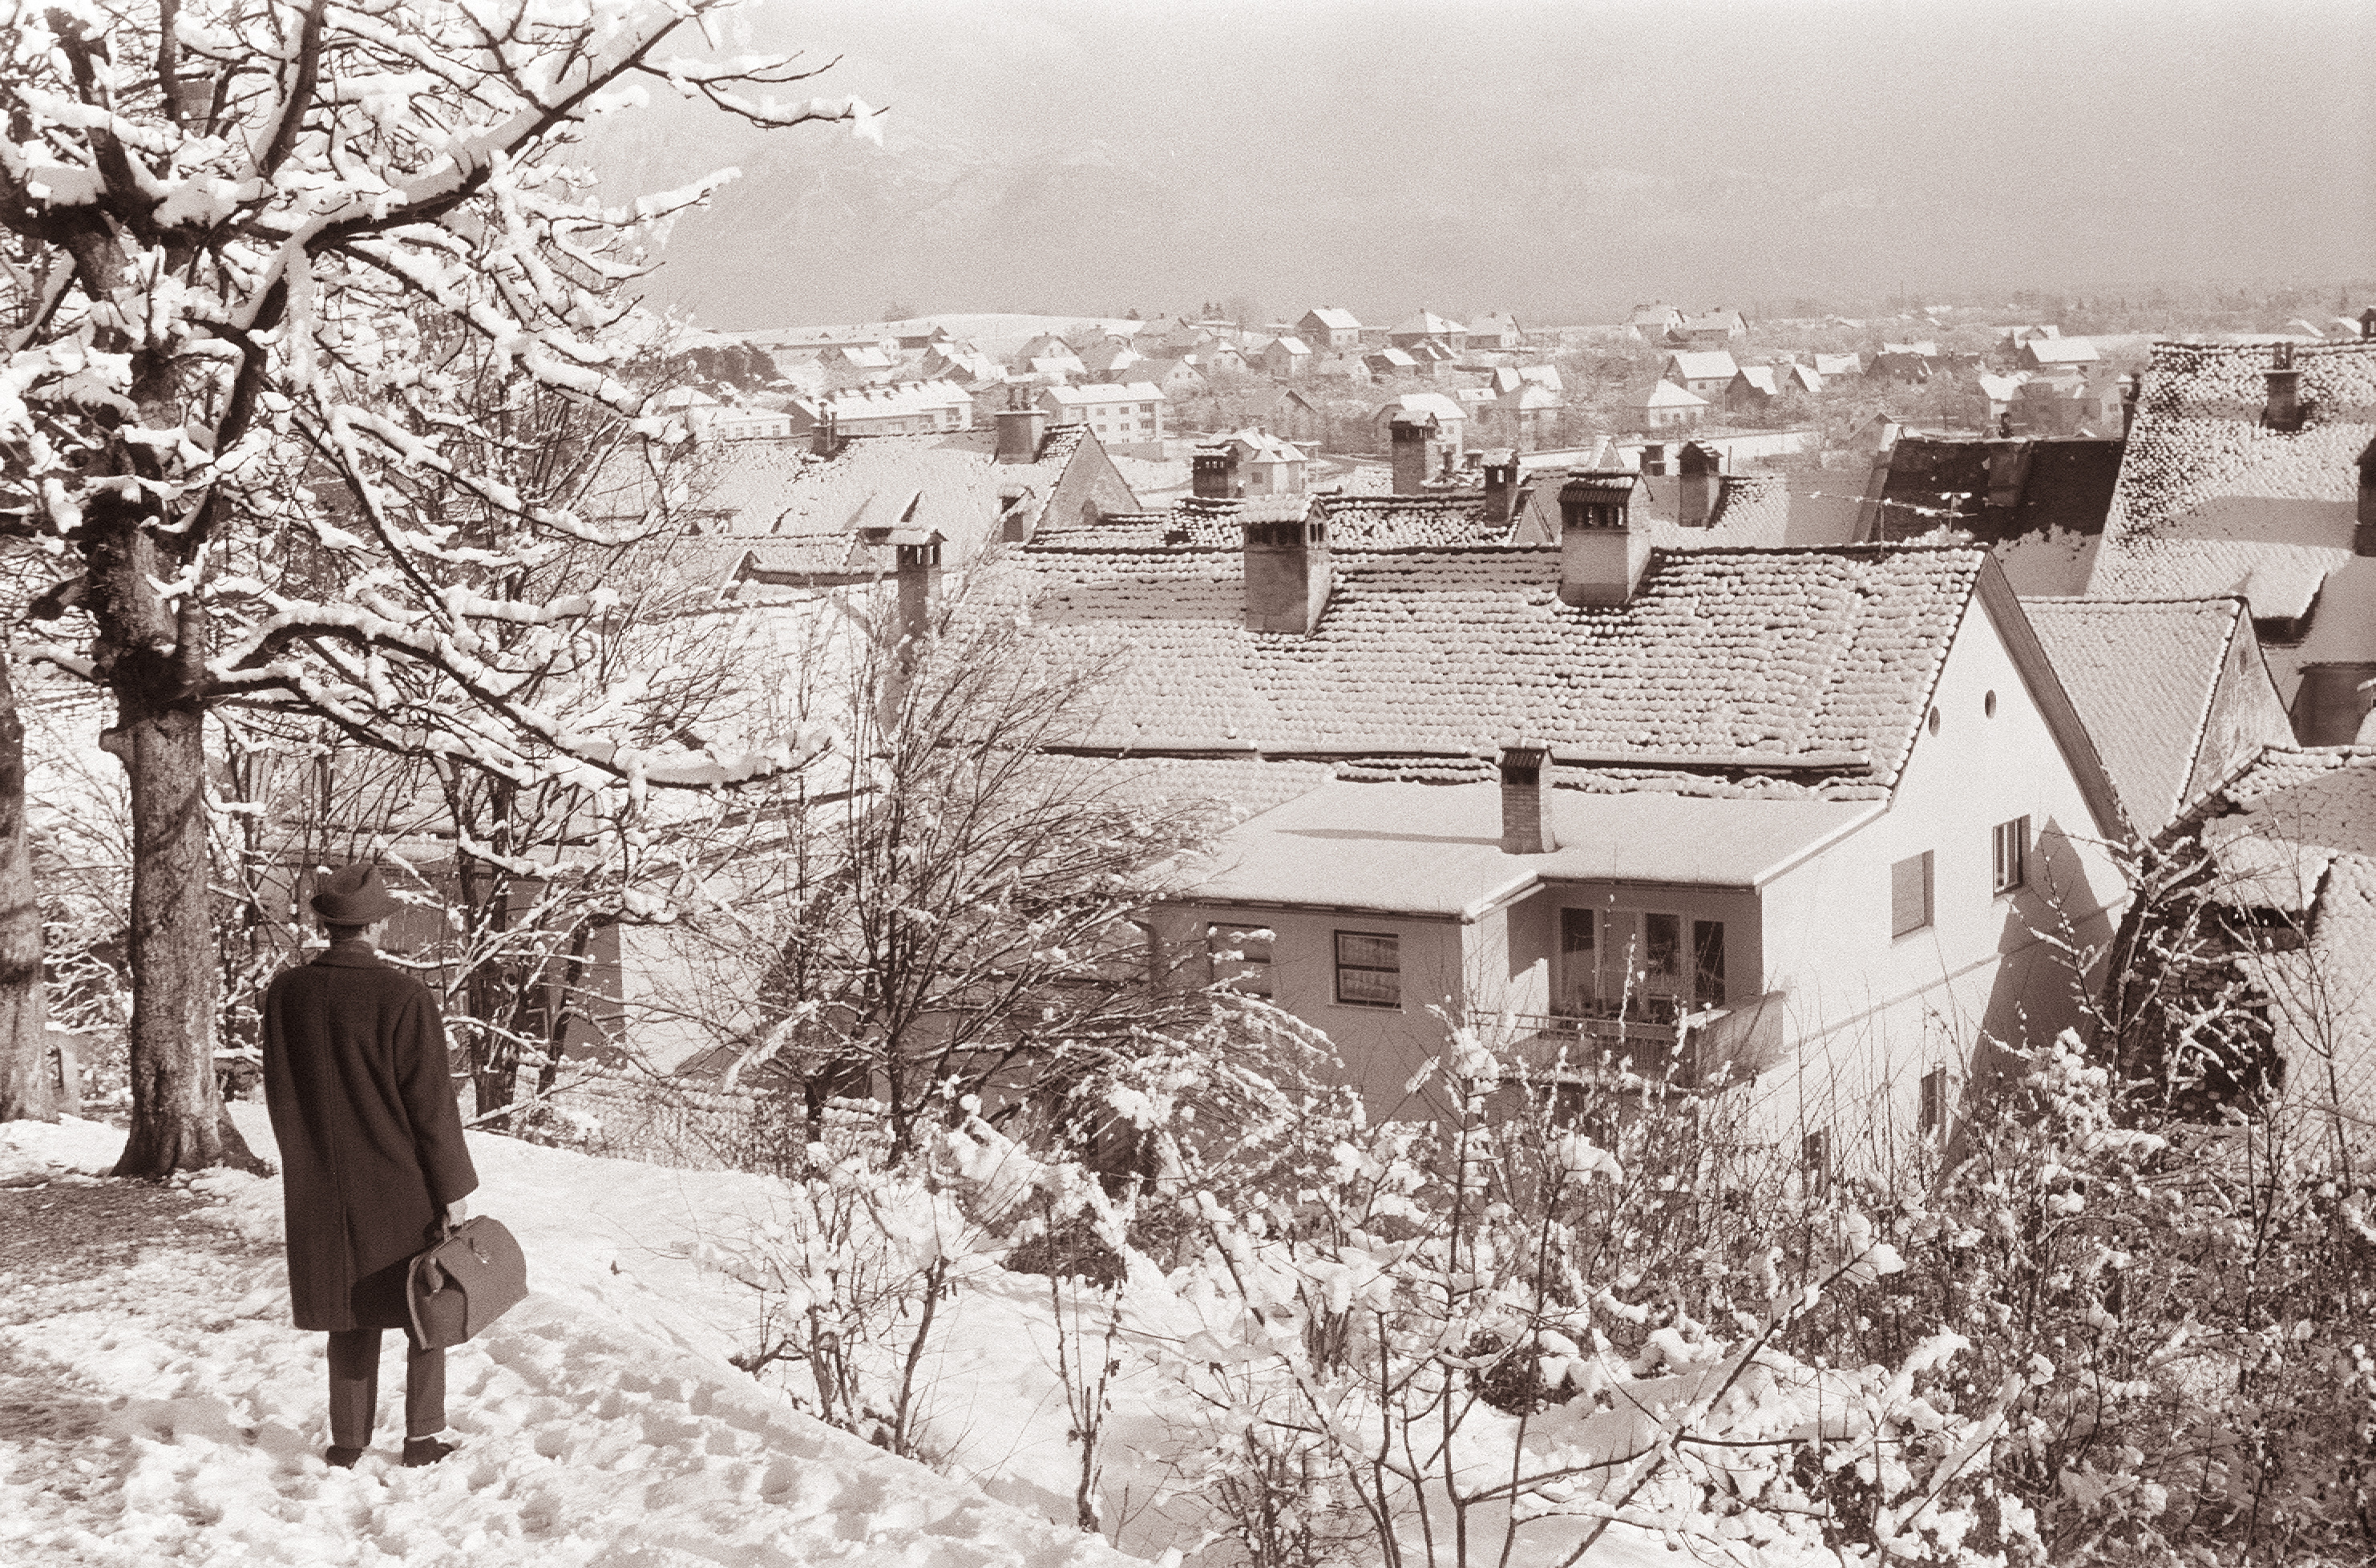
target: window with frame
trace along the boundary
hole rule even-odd
[[[1948,1123],[1952,1092],[1952,1081],[1948,1070],[1942,1066],[1927,1073],[1921,1080],[1919,1122],[1919,1131],[1926,1135],[1942,1133]]]
[[[2018,888],[2025,885],[2030,819],[2026,814],[1998,825],[1991,831],[1991,893],[2000,894]]]
[[[1930,926],[1933,916],[1933,852],[1927,850],[1894,862],[1891,871],[1892,932],[1894,939]]]
[[[1831,1131],[1825,1128],[1806,1133],[1801,1141],[1801,1165],[1805,1179],[1805,1190],[1812,1195],[1828,1192],[1832,1177],[1833,1156]]]
[[[1226,986],[1243,994],[1268,999],[1274,995],[1272,975],[1275,932],[1268,928],[1207,923],[1206,941],[1209,971],[1214,983]]]
[[[1339,1004],[1399,1010],[1401,1004],[1398,935],[1338,930],[1335,934],[1335,999]]]

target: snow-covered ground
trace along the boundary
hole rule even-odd
[[[350,1473],[325,1465],[325,1337],[288,1326],[285,1272],[273,1247],[224,1259],[159,1246],[113,1279],[113,1295],[0,1331],[9,1419],[0,1436],[0,1563],[33,1564],[504,1564],[659,1568],[857,1562],[944,1568],[1131,1562],[1102,1541],[826,1428],[728,1363],[738,1302],[684,1255],[705,1230],[766,1208],[766,1182],[750,1176],[678,1172],[472,1135],[484,1186],[473,1202],[517,1231],[531,1261],[532,1296],[477,1341],[450,1353],[449,1408],[462,1452],[418,1472],[399,1467],[402,1359],[388,1335],[377,1446]],[[102,1172],[121,1150],[123,1133],[98,1123],[0,1123],[0,1182]],[[279,1183],[226,1172],[195,1183],[225,1201],[213,1214],[252,1240],[279,1241]],[[233,1108],[251,1146],[272,1152],[261,1106]]]
[[[733,1242],[782,1210],[785,1188],[766,1176],[670,1170],[470,1134],[482,1187],[470,1202],[517,1232],[529,1259],[532,1295],[477,1341],[450,1353],[449,1412],[462,1452],[419,1472],[400,1468],[401,1336],[387,1335],[377,1445],[351,1473],[326,1467],[325,1337],[289,1326],[279,1182],[219,1171],[189,1183],[215,1204],[196,1213],[225,1228],[222,1246],[154,1245],[37,1319],[1,1313],[0,1564],[472,1564],[655,1568],[860,1562],[944,1568],[1178,1562],[1213,1522],[1194,1484],[1166,1468],[1166,1428],[1181,1420],[1177,1385],[1134,1360],[1117,1385],[1100,1501],[1111,1543],[1072,1527],[1079,1457],[1060,1379],[1048,1279],[992,1268],[945,1305],[924,1375],[928,1468],[872,1447],[801,1412],[782,1384],[762,1384],[728,1360],[753,1348],[754,1300],[695,1255],[704,1242]],[[88,1184],[115,1159],[124,1134],[101,1123],[0,1123],[0,1186]],[[1658,1542],[1616,1531],[1593,1554],[1595,1568],[1673,1561]],[[259,1155],[275,1154],[262,1106],[235,1104],[233,1115]]]

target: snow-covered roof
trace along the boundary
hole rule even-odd
[[[1433,414],[1441,422],[1464,422],[1469,417],[1467,410],[1455,398],[1439,392],[1413,392],[1403,394],[1381,406],[1375,417],[1378,422],[1387,422],[1399,413]]]
[[[1729,350],[1681,350],[1669,354],[1661,374],[1686,381],[1720,380],[1729,383],[1740,369]]]
[[[1885,793],[1915,740],[1934,673],[1981,574],[1986,554],[1977,548],[1865,546],[1814,550],[1657,552],[1629,605],[1583,609],[1562,602],[1557,545],[1334,552],[1331,597],[1309,637],[1245,631],[1241,548],[1217,548],[1029,553],[1039,589],[1033,616],[1059,659],[1115,668],[1114,681],[1084,742],[1390,751],[1428,746],[1482,755],[1517,733],[1656,770],[1686,756],[1720,767],[1758,761],[1786,770],[1801,761],[1843,774],[1813,788],[1845,799]]]
[[[1314,307],[1306,314],[1316,320],[1324,327],[1333,330],[1360,330],[1360,323],[1349,311],[1339,307]]]
[[[1274,340],[1272,345],[1291,355],[1299,355],[1309,354],[1312,350],[1301,339],[1291,336],[1281,336]]]
[[[1855,353],[1830,354],[1818,352],[1810,356],[1813,368],[1818,374],[1827,377],[1861,374],[1863,370],[1862,357]]]
[[[2376,659],[2376,559],[2353,554],[2359,459],[2376,439],[2376,341],[2297,345],[2290,350],[2307,417],[2299,431],[2275,431],[2262,423],[2272,350],[2268,346],[2156,343],[2124,455],[2089,591],[2127,597],[2187,597],[2241,592],[2260,619],[2296,620],[2317,610],[2302,644],[2271,653],[2282,679],[2295,662]]]
[[[1654,302],[1650,303],[1635,305],[1630,314],[1629,324],[1637,327],[1655,327],[1662,328],[1681,319],[1683,314],[1675,307]]]
[[[1692,393],[1672,382],[1662,379],[1654,385],[1643,398],[1631,403],[1629,407],[1653,409],[1689,408],[1706,408],[1710,406],[1708,400]]]
[[[1518,373],[1522,380],[1542,386],[1555,392],[1563,390],[1563,385],[1556,364],[1546,362],[1520,367]]]
[[[2148,836],[2159,831],[2217,778],[2203,778],[2206,738],[2217,688],[2237,638],[2250,635],[2245,604],[2234,596],[2189,600],[2026,599],[2022,604],[2067,695],[2077,708],[2135,828]],[[2272,689],[2265,707],[2277,728],[2250,737],[2254,746],[2287,739]],[[2257,657],[2244,678],[2266,679]]]
[[[970,405],[971,396],[964,386],[948,380],[930,380],[850,387],[831,392],[814,400],[816,410],[845,420],[885,418],[934,413],[940,410]]]
[[[1392,333],[1396,336],[1415,335],[1434,336],[1455,333],[1464,333],[1467,330],[1463,325],[1428,310],[1422,309],[1393,328]]]
[[[1776,369],[1771,366],[1746,366],[1737,373],[1736,385],[1744,384],[1752,390],[1769,397],[1779,397],[1781,389],[1777,382]]]
[[[2099,362],[2100,357],[2090,340],[2083,338],[2052,337],[2032,339],[2023,345],[2025,351],[2041,364],[2084,364]]]
[[[1168,401],[1168,395],[1155,382],[1135,381],[1127,384],[1104,383],[1063,386],[1052,386],[1043,389],[1041,397],[1065,406],[1125,402]]]
[[[1189,897],[1219,905],[1305,906],[1471,918],[1546,879],[1621,881],[1740,888],[1758,885],[1815,849],[1878,815],[1878,802],[1811,799],[1724,800],[1657,792],[1610,794],[1554,788],[1543,801],[1560,848],[1545,854],[1513,856],[1501,849],[1501,790],[1496,782],[1451,785],[1329,781],[1227,832],[1203,861]]]
[[[1373,351],[1364,357],[1370,360],[1382,362],[1393,368],[1416,368],[1417,362],[1410,353],[1400,348],[1390,347]]]

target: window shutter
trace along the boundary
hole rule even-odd
[[[1892,864],[1892,936],[1901,936],[1931,924],[1931,852],[1927,850]]]

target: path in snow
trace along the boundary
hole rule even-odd
[[[522,1187],[517,1218],[550,1283],[476,1342],[451,1353],[448,1399],[463,1450],[433,1468],[399,1467],[401,1360],[389,1335],[377,1445],[351,1473],[324,1464],[324,1336],[288,1326],[285,1276],[277,1243],[278,1184],[237,1177],[202,1178],[236,1232],[213,1238],[180,1219],[170,1194],[145,1205],[124,1201],[125,1184],[66,1176],[49,1187],[0,1193],[1,1213],[20,1242],[42,1203],[41,1235],[0,1262],[9,1300],[0,1311],[0,1562],[8,1564],[371,1564],[657,1568],[859,1562],[951,1568],[1020,1562],[1096,1568],[1138,1561],[821,1425],[706,1354],[699,1325],[672,1326],[663,1293],[634,1283],[635,1241],[591,1224],[598,1195],[581,1193],[579,1247],[567,1248]],[[122,1140],[89,1123],[55,1129],[0,1123],[0,1180],[44,1162],[101,1170]],[[489,1211],[505,1213],[501,1140],[473,1141],[488,1152]],[[96,1244],[129,1222],[151,1229],[139,1247]],[[76,1221],[78,1215],[92,1244],[73,1256]]]

